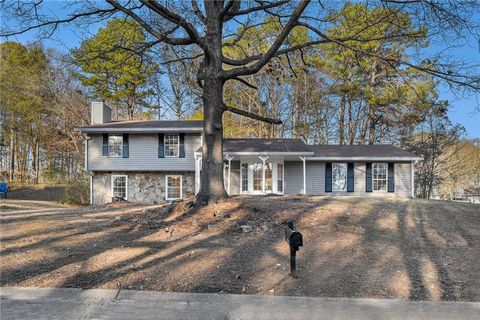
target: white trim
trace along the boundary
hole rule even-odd
[[[266,193],[266,186],[265,184],[266,180],[265,171],[265,167],[266,161],[267,161],[269,157],[259,157],[259,158],[262,162],[262,194],[265,195]],[[272,170],[273,172],[273,169]]]
[[[299,156],[305,156],[312,155],[315,153],[313,152],[224,152],[224,155],[228,155],[247,156],[272,156],[279,155],[279,156],[283,155],[288,156],[288,155]]]
[[[78,131],[86,133],[133,133],[131,132],[138,133],[159,133],[166,132],[170,133],[181,132],[202,132],[203,128],[198,127],[192,128],[184,128],[180,127],[170,128],[134,128],[116,127],[114,128],[77,128]]]
[[[201,163],[202,157],[197,155],[195,155],[195,194],[198,194],[200,190],[201,182],[201,178],[200,174],[201,168]]]
[[[389,179],[388,172],[388,163],[386,162],[372,162],[372,192],[375,193],[388,193],[388,183]],[[386,180],[385,189],[383,190],[375,190],[374,187],[374,164],[385,164],[386,166]],[[377,180],[379,180],[378,178]]]
[[[227,191],[228,195],[230,195],[231,175],[231,159],[232,161],[234,157],[230,156],[227,156],[226,159],[228,162],[228,170]]]
[[[93,205],[93,177],[90,173],[89,181],[90,185],[90,205]]]
[[[182,199],[183,197],[183,176],[181,175],[166,175],[165,178],[165,200],[169,201],[171,200],[175,200]],[[180,177],[180,197],[178,198],[168,198],[168,178],[170,177]]]
[[[113,134],[108,134],[107,149],[107,157],[110,158],[123,158],[123,147],[124,143],[123,138],[123,134],[121,133],[111,133]],[[121,138],[121,154],[119,155],[113,155],[115,156],[110,155],[110,137],[113,136],[120,136]]]
[[[416,162],[417,161],[412,161],[411,164],[411,194],[412,198],[415,198],[415,169],[414,165]]]
[[[113,192],[113,181],[115,177],[125,177],[125,200],[128,200],[128,175],[111,175],[111,195],[112,199],[114,197]]]
[[[90,141],[86,138],[85,137],[84,149],[85,147],[84,154],[84,170],[87,171],[88,171],[88,141]]]
[[[164,134],[163,149],[164,147],[164,158],[179,158],[180,156],[180,134],[178,133],[167,133],[169,134]],[[167,156],[166,153],[165,142],[167,135],[176,135],[177,137],[177,155],[171,156]]]
[[[307,160],[330,161],[406,161],[419,160],[423,160],[423,158],[419,157],[307,157],[306,161]]]
[[[306,157],[298,157],[302,160],[303,164],[303,194],[306,195]]]

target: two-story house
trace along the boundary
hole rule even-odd
[[[360,195],[413,197],[414,173],[414,162],[422,159],[393,145],[308,145],[298,139],[224,139],[225,168],[224,172],[225,188],[230,195],[247,194],[260,195],[265,194]],[[116,197],[139,203],[156,203],[189,197],[199,192],[202,155],[201,151],[203,130],[203,122],[183,120],[161,121],[111,121],[111,110],[101,102],[92,102],[91,125],[78,129],[86,136],[85,167],[90,174],[91,204],[100,204],[109,202]]]

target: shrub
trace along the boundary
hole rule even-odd
[[[74,204],[78,205],[85,204],[89,204],[90,195],[89,180],[89,174],[83,171],[81,173],[77,174],[67,183],[65,192],[64,201],[69,204]]]

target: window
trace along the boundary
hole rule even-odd
[[[182,177],[183,176],[179,175],[172,176],[166,176],[166,200],[170,200],[181,199],[182,197]]]
[[[373,162],[372,167],[373,190],[374,191],[387,191],[387,163],[374,163]]]
[[[335,191],[341,191],[339,192],[347,191],[347,163],[332,163],[332,190]]]
[[[277,165],[277,192],[283,192],[283,164],[279,163]]]
[[[165,134],[164,139],[164,141],[165,157],[178,157],[179,155],[179,135],[177,134]]]
[[[261,163],[254,163],[253,166],[253,190],[256,191],[262,191],[262,186],[263,164]]]
[[[121,134],[119,135],[115,134],[115,135],[112,134],[108,136],[108,156],[111,157],[122,157],[123,140],[123,136]]]
[[[112,183],[111,181],[112,187],[112,197],[115,198],[122,198],[126,200],[127,198],[127,176],[123,175],[116,175],[112,176]]]
[[[242,173],[242,191],[248,191],[248,165],[249,164],[245,163],[243,164],[242,165],[242,169],[241,167]]]
[[[271,192],[272,190],[272,176],[273,164],[271,163],[267,163],[265,166],[265,190]]]

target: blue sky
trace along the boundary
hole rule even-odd
[[[458,123],[464,126],[469,138],[480,138],[480,93],[475,94],[458,91],[453,91],[446,85],[439,85],[440,99],[449,101],[450,105],[449,117],[453,123]],[[68,25],[61,26],[52,38],[42,40],[43,46],[54,48],[60,51],[67,52],[72,48],[78,47],[82,39],[95,33],[98,28],[102,26],[101,24],[92,24],[83,28],[79,28],[73,25]],[[480,64],[480,41],[472,37],[467,39],[461,39],[461,42],[466,42],[466,44],[459,48],[455,48],[451,53],[462,58],[463,60],[473,62]],[[14,37],[8,39],[24,43],[31,43],[38,40],[38,31],[33,31]],[[65,13],[62,2],[48,2],[48,8],[60,16]],[[441,44],[436,46],[432,46],[425,50],[425,54],[443,49]],[[480,22],[480,13],[476,13],[474,19]],[[7,24],[13,23],[8,21]]]

